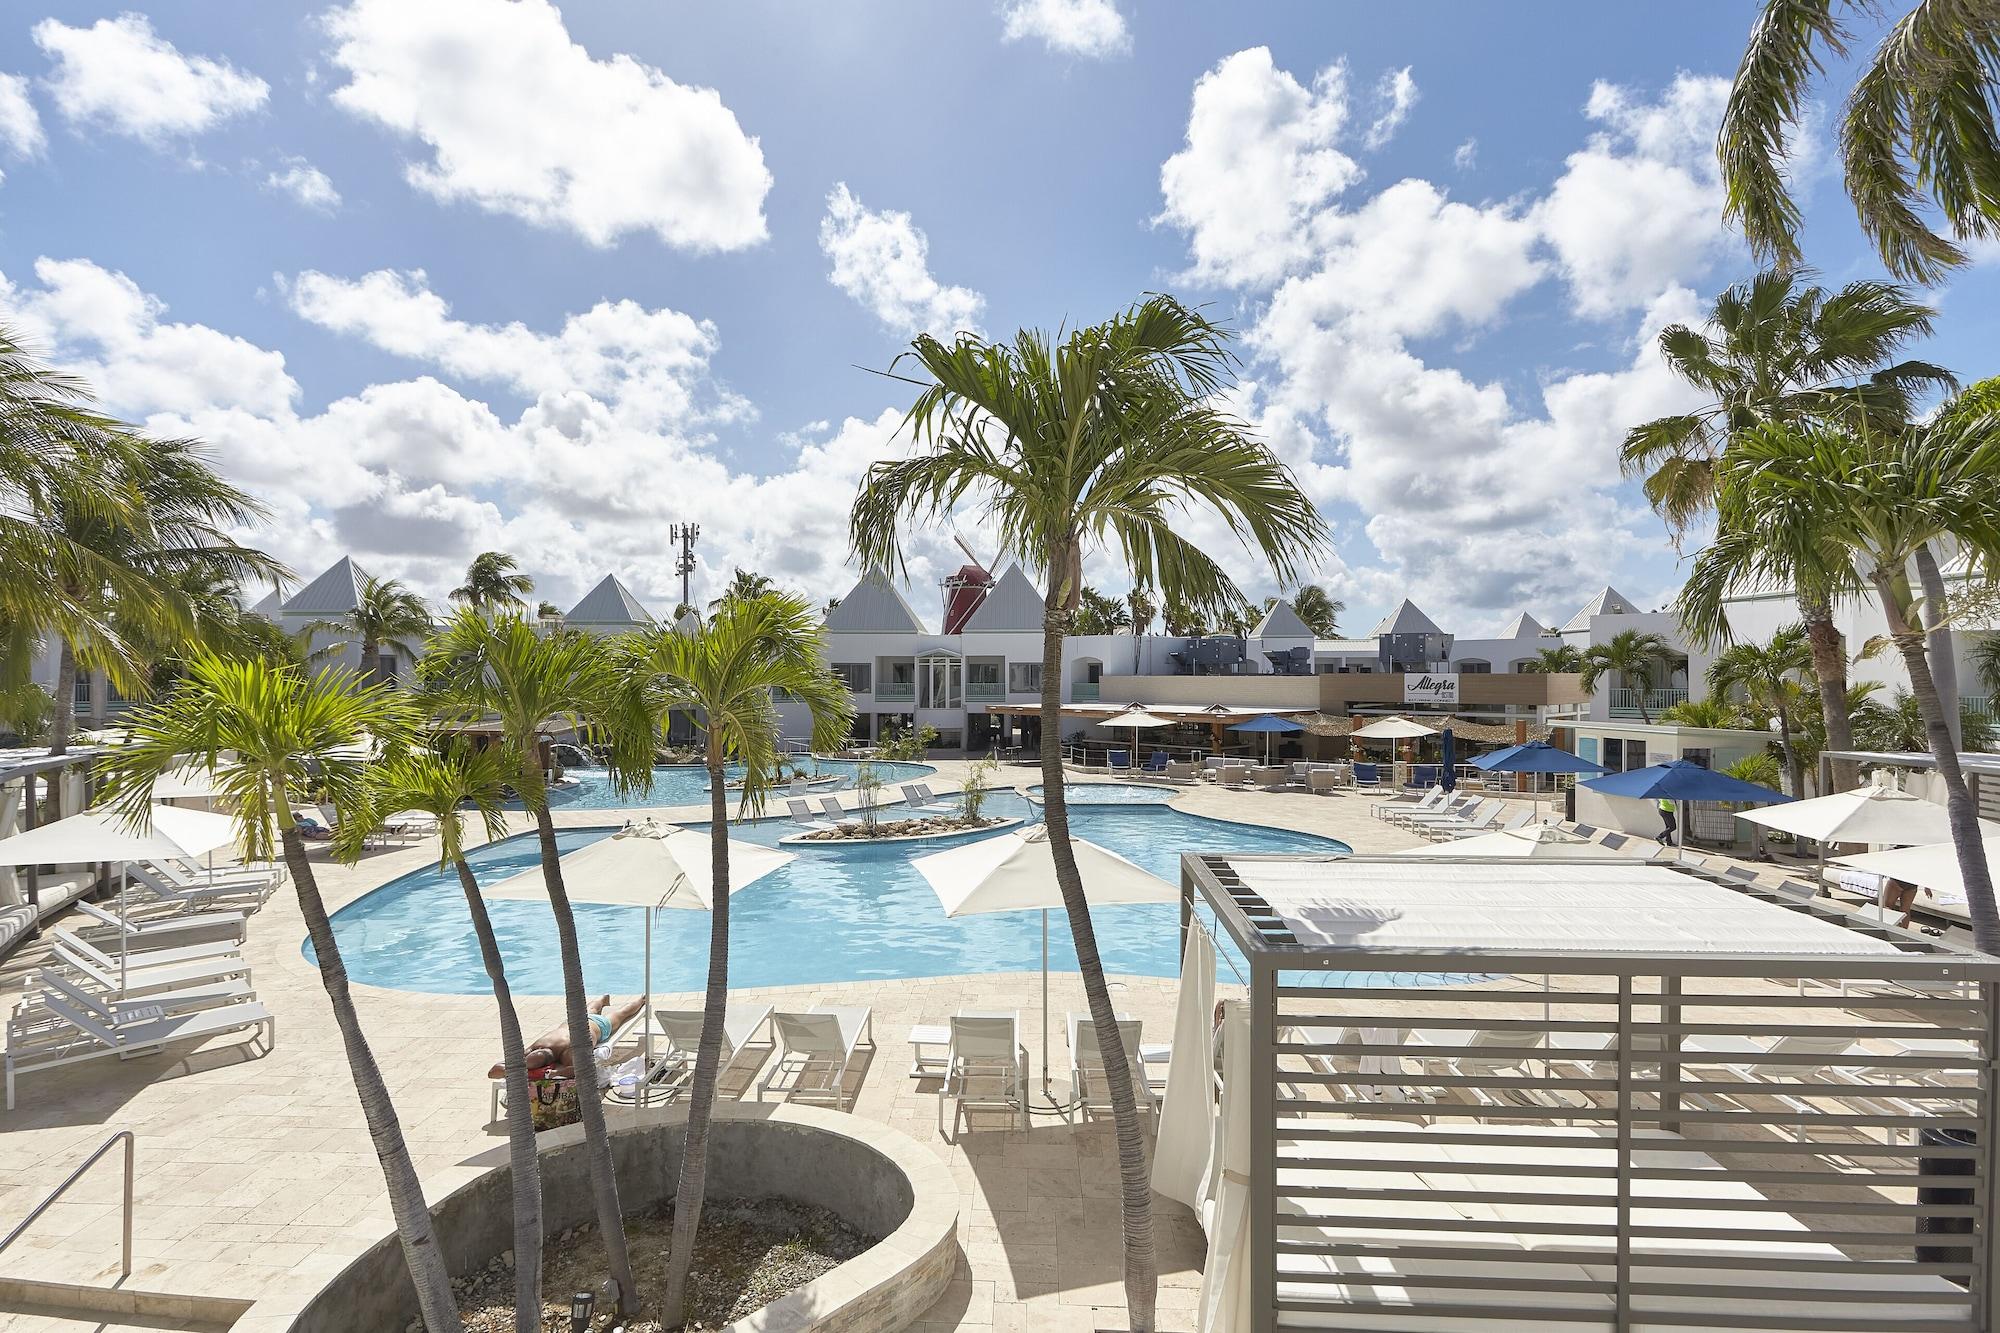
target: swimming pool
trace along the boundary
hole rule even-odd
[[[551,809],[619,809],[706,805],[709,799],[706,768],[698,765],[663,765],[653,768],[653,789],[648,793],[620,796],[614,789],[607,771],[600,768],[576,768],[565,771],[574,784],[550,789]],[[801,756],[793,761],[816,775],[835,778],[839,781],[813,788],[815,795],[852,786],[859,762]],[[937,771],[928,765],[894,761],[873,761],[876,776],[893,792],[895,784],[921,779]],[[731,765],[727,771],[732,779],[741,778],[741,765]]]
[[[1068,782],[1063,786],[1067,806],[1096,805],[1162,804],[1171,800],[1181,789],[1169,786],[1128,782]],[[1043,789],[1042,784],[1036,784],[1025,789],[1029,801],[1040,803]]]

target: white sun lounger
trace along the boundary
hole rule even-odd
[[[853,1097],[845,1092],[845,1081],[858,1050],[874,1051],[871,1007],[842,1007],[819,1005],[804,1013],[778,1012],[771,1015],[779,1048],[779,1057],[758,1085],[758,1100],[763,1101],[766,1091],[778,1091],[787,1102],[799,1095],[827,1097],[838,1110],[851,1110]]]
[[[955,812],[960,808],[957,802],[941,801],[922,783],[903,784],[901,788],[907,806],[913,811],[927,811],[937,813]]]
[[[133,862],[126,867],[130,888],[145,898],[181,911],[226,907],[244,911],[256,911],[271,897],[277,887],[275,881],[263,879],[198,883],[185,888],[177,884],[154,867]]]
[[[642,1077],[648,1103],[672,1101],[690,1085],[698,1053],[704,1014],[701,1010],[655,1010],[652,1015],[655,1045],[653,1065]],[[725,1008],[722,1045],[717,1075],[718,1082],[744,1066],[740,1063],[753,1053],[757,1059],[747,1067],[754,1069],[769,1049],[756,1040],[771,1018],[772,1006],[733,1004]],[[630,1092],[608,1086],[605,1094],[608,1100],[631,1102],[638,1100],[637,1086]]]
[[[233,884],[255,885],[266,883],[273,885],[282,884],[288,877],[281,863],[259,862],[218,867],[209,867],[168,858],[146,863],[178,887],[186,889]]]
[[[1105,1081],[1104,1062],[1095,1026],[1087,1013],[1068,1013],[1066,1017],[1067,1040],[1070,1052],[1072,1083],[1081,1109],[1109,1113],[1111,1109],[1110,1093]],[[1154,1052],[1141,1046],[1142,1021],[1120,1012],[1116,1017],[1130,1072],[1136,1105],[1143,1112],[1159,1113],[1156,1081],[1148,1073],[1144,1056]]]
[[[234,950],[245,940],[248,927],[242,912],[228,911],[142,917],[128,913],[123,917],[97,904],[81,900],[74,905],[77,911],[97,924],[82,927],[78,933],[99,943],[113,943],[128,950],[184,946],[201,942]]]
[[[1440,809],[1451,796],[1441,785],[1435,785],[1414,801],[1408,794],[1388,800],[1371,804],[1371,814],[1378,819],[1388,818],[1417,811]]]
[[[62,977],[44,971],[36,979],[46,990],[44,1001],[50,1021],[32,1033],[10,1034],[5,1059],[5,1101],[7,1110],[13,1110],[17,1075],[114,1055],[122,1058],[149,1052],[167,1044],[245,1030],[264,1030],[267,1052],[275,1047],[275,1018],[262,1003],[249,999],[173,1013],[166,998],[157,1003],[112,1007]]]
[[[804,799],[794,798],[786,801],[790,818],[800,826],[813,830],[826,830],[835,827],[835,825],[814,815],[810,807]]]
[[[855,825],[861,822],[856,816],[844,810],[838,798],[829,794],[820,798],[821,808],[829,822],[837,826]]]
[[[250,969],[238,952],[210,953],[202,949],[182,957],[182,950],[158,950],[128,955],[122,970],[119,958],[59,927],[49,933],[52,953],[57,964],[72,970],[105,991],[127,996],[230,977],[248,977]],[[120,983],[121,969],[125,980]]]
[[[938,1125],[941,1138],[955,1143],[961,1124],[969,1124],[969,1111],[976,1109],[996,1109],[1019,1115],[1022,1128],[1027,1128],[1028,1055],[1019,1039],[1020,1021],[1018,1012],[979,1012],[962,1010],[948,1021],[949,1036],[942,1083],[938,1091]],[[955,1102],[950,1131],[946,1132],[944,1110],[947,1098]]]

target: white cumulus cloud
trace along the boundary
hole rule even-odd
[[[154,144],[201,134],[224,120],[260,108],[268,98],[268,84],[224,59],[186,54],[155,32],[147,16],[127,13],[83,27],[70,27],[53,18],[41,20],[31,29],[34,40],[54,63],[46,82],[56,105],[66,119]]]
[[[1467,138],[1453,151],[1453,165],[1461,170],[1468,170],[1476,166],[1478,153],[1478,142],[1476,138]]]
[[[1420,95],[1410,66],[1383,75],[1377,86],[1376,97],[1382,108],[1364,136],[1364,146],[1371,151],[1386,145],[1405,121]]]
[[[629,234],[650,233],[669,246],[696,252],[739,250],[766,239],[763,203],[772,181],[760,147],[714,89],[688,86],[623,53],[599,61],[572,39],[550,0],[358,0],[328,16],[333,61],[349,78],[332,96],[345,110],[423,145],[428,155],[405,168],[410,183],[443,202],[464,201],[544,227],[569,229],[594,245],[606,246]]]
[[[1112,0],[1002,0],[1003,39],[1010,42],[1031,38],[1039,40],[1056,52],[1099,59],[1126,53],[1132,47],[1128,25]]]
[[[39,115],[28,94],[28,82],[23,76],[0,73],[0,146],[14,157],[31,158],[40,154],[45,147],[46,137]]]
[[[841,181],[829,194],[819,230],[819,247],[831,262],[830,282],[872,312],[891,331],[902,336],[924,331],[945,339],[962,330],[975,332],[984,298],[969,288],[940,284],[929,271],[927,238],[906,212],[869,210]]]
[[[331,213],[339,207],[342,197],[326,174],[302,158],[286,158],[284,170],[270,172],[266,179],[267,187],[283,192],[303,206],[320,212]]]

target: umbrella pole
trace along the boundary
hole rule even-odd
[[[649,907],[645,913],[642,1018],[642,1065],[638,1101],[642,1108],[647,1104],[653,1067],[652,1036],[651,1026],[655,1020],[650,1001],[651,971],[651,947],[654,909]]]
[[[1042,960],[1042,1078],[1044,1101],[1053,1106],[1055,1102],[1051,1086],[1050,1063],[1049,1004],[1050,961],[1049,956],[1049,911],[1045,908],[1041,910]]]
[[[119,985],[120,997],[124,998],[128,989],[129,927],[127,912],[128,863],[120,862],[119,916],[120,920],[120,968]]]

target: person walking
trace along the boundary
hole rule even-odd
[[[1662,843],[1669,846],[1678,845],[1676,802],[1670,799],[1662,799],[1658,800],[1658,806],[1664,826],[1664,831],[1661,838]]]

